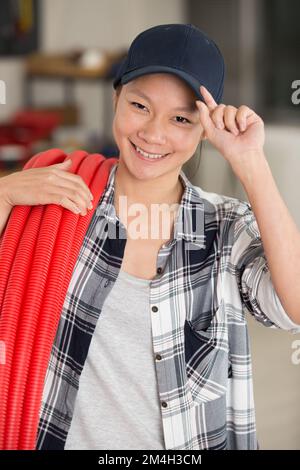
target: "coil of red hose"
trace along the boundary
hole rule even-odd
[[[52,149],[33,156],[26,164],[24,170],[37,167],[43,167],[61,162],[69,158],[73,161],[69,171],[81,176],[93,194],[93,208],[84,216],[76,215],[70,211],[56,204],[33,206],[14,206],[6,227],[0,239],[0,342],[5,348],[5,361],[0,364],[0,450],[32,450],[36,448],[39,415],[46,372],[64,301],[78,255],[91,219],[106,185],[111,168],[116,163],[117,158],[106,159],[102,154],[92,154],[79,150],[67,156],[61,149]]]

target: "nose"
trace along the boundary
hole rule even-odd
[[[166,137],[165,133],[160,121],[159,120],[151,119],[153,120],[149,120],[146,124],[144,124],[143,128],[139,130],[138,135],[138,137],[146,142],[151,145],[156,145],[160,146],[165,144],[167,140]]]

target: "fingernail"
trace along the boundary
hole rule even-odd
[[[93,205],[90,201],[90,205],[89,203],[88,209],[92,209],[93,207]]]
[[[90,197],[92,201],[94,198],[93,194],[90,192]]]

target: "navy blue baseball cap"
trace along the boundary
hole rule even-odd
[[[125,84],[134,79],[143,75],[162,72],[174,74],[186,82],[194,91],[198,99],[204,101],[199,89],[201,85],[205,86],[219,105],[223,94],[225,65],[223,57],[217,45],[209,37],[193,24],[166,24],[154,26],[140,33],[133,41],[126,56],[121,63],[114,79],[112,86],[116,89],[119,84]]]

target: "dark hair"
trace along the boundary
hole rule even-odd
[[[116,87],[115,91],[117,96],[119,96],[120,93],[123,85],[121,84],[120,84]]]

